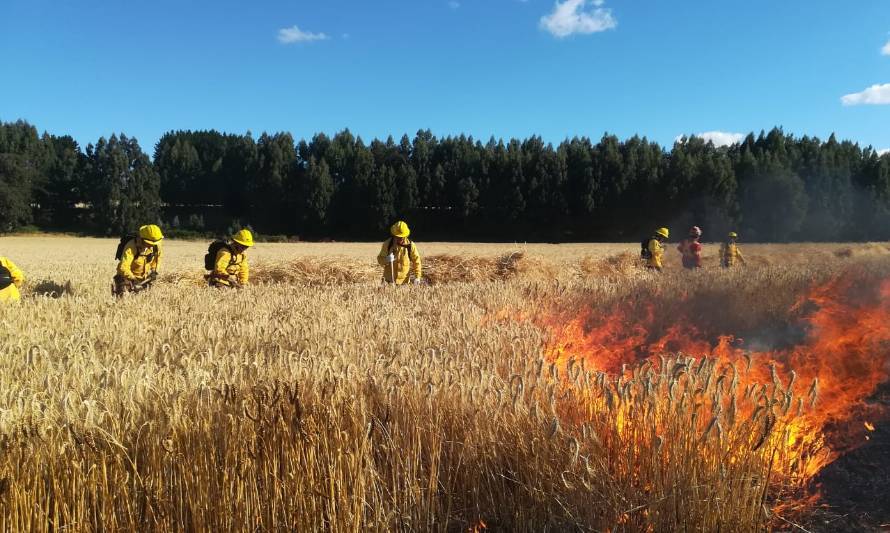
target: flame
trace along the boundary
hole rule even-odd
[[[479,519],[473,524],[468,527],[467,532],[470,533],[481,533],[481,531],[486,530],[487,526],[485,522],[481,519]]]
[[[865,422],[864,423],[864,427],[870,432],[874,432],[875,430],[875,426],[869,422],[867,421]]]
[[[796,398],[797,415],[790,418],[784,434],[784,445],[790,452],[786,459],[802,482],[810,479],[839,456],[863,442],[861,425],[854,422],[865,414],[884,415],[865,402],[880,384],[888,380],[890,366],[890,279],[874,284],[864,283],[861,277],[846,274],[811,288],[787,313],[803,334],[799,342],[773,349],[764,349],[747,343],[731,331],[705,333],[698,328],[692,312],[676,314],[677,308],[665,310],[656,305],[636,301],[617,304],[604,310],[593,305],[537,317],[537,322],[551,334],[545,353],[549,360],[564,368],[572,361],[582,360],[588,368],[620,376],[627,375],[629,369],[664,354],[690,354],[714,359],[726,367],[744,365],[748,370],[740,379],[743,388],[772,383],[775,389],[788,391],[789,403]],[[615,422],[619,433],[625,429],[625,416],[620,410]],[[872,432],[873,426],[866,421],[865,428]]]

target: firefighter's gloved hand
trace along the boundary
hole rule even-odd
[[[149,275],[147,280],[149,284],[150,283],[153,282],[157,279],[159,275],[157,271],[152,271]]]
[[[423,280],[419,278],[416,278],[412,280],[413,285],[423,285]]]
[[[391,253],[387,255],[386,259],[388,263],[394,263],[395,261],[395,255],[392,253]]]

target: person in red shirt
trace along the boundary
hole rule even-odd
[[[699,241],[702,234],[701,228],[694,226],[690,229],[689,236],[680,242],[678,249],[682,255],[682,263],[684,268],[691,269],[701,268],[702,264],[702,246]]]

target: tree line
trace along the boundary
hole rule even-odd
[[[479,141],[469,136],[436,137],[426,129],[409,138],[364,141],[347,130],[296,142],[289,133],[235,135],[213,131],[170,131],[157,142],[151,160],[135,139],[120,133],[82,148],[71,137],[40,133],[28,122],[0,123],[0,230],[12,231],[26,226],[115,236],[152,221],[174,232],[221,233],[240,225],[249,225],[261,234],[337,240],[378,238],[395,219],[406,219],[424,240],[599,241],[636,241],[662,225],[681,231],[694,223],[705,229],[705,239],[720,239],[729,229],[740,231],[744,240],[764,242],[874,240],[890,240],[890,156],[845,140],[797,137],[776,127],[723,148],[697,137],[680,138],[669,150],[638,135],[625,140],[606,134],[597,141],[579,136],[554,145],[539,138]]]

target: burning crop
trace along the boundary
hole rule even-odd
[[[840,455],[865,442],[874,427],[871,421],[885,419],[884,409],[867,401],[879,385],[889,380],[890,370],[890,279],[875,270],[860,268],[803,279],[788,293],[763,298],[785,300],[785,311],[773,309],[758,316],[746,309],[739,293],[686,278],[671,290],[636,293],[603,306],[585,303],[583,296],[535,318],[551,334],[546,350],[547,358],[568,371],[579,363],[600,372],[590,413],[607,413],[615,423],[618,438],[630,432],[642,432],[641,441],[630,448],[660,447],[677,440],[677,431],[719,439],[719,448],[698,447],[701,455],[713,454],[723,468],[752,467],[761,482],[768,478],[772,491],[761,485],[764,501],[771,501],[781,510],[813,502],[814,489],[809,483],[817,473]],[[722,279],[731,286],[744,282],[738,275]]]

